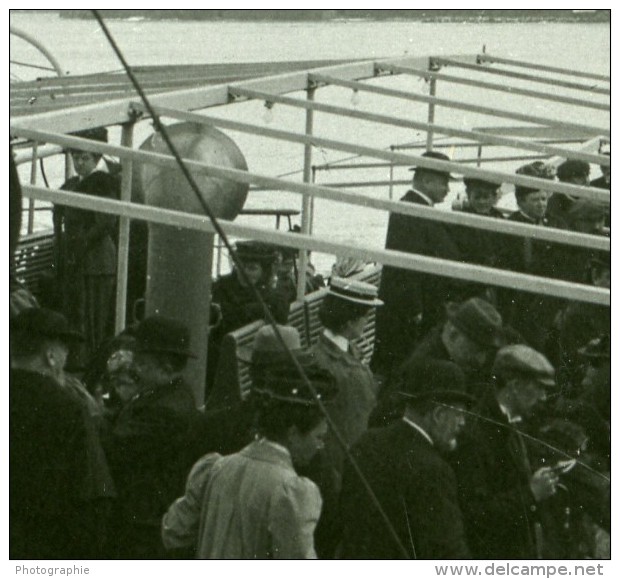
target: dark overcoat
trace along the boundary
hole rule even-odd
[[[400,364],[413,349],[419,337],[443,319],[445,302],[460,300],[464,292],[463,284],[449,278],[387,266],[383,268],[379,296],[386,303],[377,312],[375,349],[372,362],[373,371],[389,376],[390,370]],[[410,216],[390,214],[386,242],[386,249],[458,261],[463,257],[448,228],[441,223]],[[428,205],[424,199],[413,191],[409,191],[400,201],[422,205]]]
[[[161,556],[159,533],[161,518],[175,498],[182,494],[185,479],[195,457],[188,454],[199,418],[190,389],[180,378],[162,387],[144,390],[138,394],[123,407],[111,424],[105,446],[110,468],[116,484],[118,497],[113,526],[116,530],[115,543],[111,556],[123,558],[151,558]]]
[[[432,444],[411,426],[402,420],[387,427],[368,431],[353,448],[353,455],[386,513],[409,557],[420,559],[454,559],[471,557],[465,541],[461,512],[457,500],[456,481],[452,469]],[[352,559],[399,559],[405,557],[389,532],[385,522],[371,502],[365,489],[351,465],[347,464],[344,475],[341,502],[344,531],[342,557]]]
[[[88,473],[88,456],[86,418],[82,405],[53,379],[40,374],[24,370],[11,370],[9,388],[10,429],[9,462],[10,484],[10,537],[9,556],[14,559],[82,559],[98,556],[95,551],[96,537],[91,534],[92,527],[84,495]]]
[[[450,457],[458,481],[460,500],[463,510],[468,544],[475,559],[536,559],[535,527],[537,520],[537,506],[529,487],[531,468],[524,441],[501,411],[492,392],[482,400],[473,412],[493,421],[489,422],[482,419],[469,418],[465,429],[460,436],[458,448]]]
[[[87,340],[87,351],[81,354],[84,358],[95,350],[100,343],[113,334],[114,281],[116,273],[116,218],[111,215],[59,205],[54,206],[54,218],[56,266],[61,290],[63,311],[74,328],[84,334]],[[119,199],[119,183],[115,177],[102,171],[95,171],[83,179],[72,177],[60,189],[109,199]],[[72,357],[72,363],[84,364],[85,359],[75,362]]]

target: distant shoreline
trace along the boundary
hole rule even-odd
[[[99,10],[104,18],[137,21],[151,21],[174,20],[224,22],[358,22],[385,22],[390,21],[401,22],[406,21],[428,23],[542,23],[546,22],[569,23],[610,23],[610,10],[418,10],[156,10],[122,10]],[[22,13],[57,13],[61,18],[76,19],[93,19],[89,10],[11,10]]]

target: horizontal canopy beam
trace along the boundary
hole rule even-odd
[[[513,95],[520,95],[555,102],[559,102],[586,108],[606,111],[610,111],[610,105],[606,103],[593,102],[589,100],[573,98],[552,93],[524,89],[504,84],[492,83],[476,79],[471,79],[417,68],[394,63],[378,63],[376,69],[380,72],[386,72],[396,74],[408,74],[421,77],[427,79],[436,79],[481,89],[485,89],[509,93]]]
[[[393,126],[418,130],[430,131],[454,137],[467,138],[482,144],[534,151],[542,154],[560,156],[576,159],[607,166],[611,164],[610,157],[596,154],[581,152],[556,146],[495,135],[470,130],[458,129],[448,126],[410,120],[392,116],[366,112],[358,110],[330,105],[306,99],[301,99],[252,90],[231,85],[230,92],[233,97],[240,96],[272,102],[307,110],[311,110]]]
[[[219,178],[257,185],[262,187],[308,195],[328,200],[356,205],[371,209],[382,210],[436,221],[461,225],[491,231],[606,251],[610,251],[610,240],[605,237],[595,236],[503,220],[491,219],[459,212],[443,211],[434,208],[397,201],[383,200],[333,188],[297,182],[286,181],[278,178],[254,174],[244,171],[201,163],[197,161],[185,160],[185,164],[191,171],[207,173]],[[37,137],[42,142],[53,141],[65,146],[96,152],[102,152],[140,162],[175,168],[177,164],[173,156],[131,149],[126,147],[99,143],[91,140],[63,135],[51,135],[38,132]],[[34,131],[27,131],[30,138],[34,137]],[[530,178],[526,179],[536,181],[540,180]]]
[[[528,74],[502,69],[487,67],[477,64],[464,63],[459,60],[440,57],[432,57],[431,60],[435,65],[446,66],[452,66],[468,70],[523,80],[527,80],[533,82],[588,92],[595,94],[610,95],[610,88],[601,88],[593,84],[585,85],[585,84]]]
[[[508,288],[602,305],[610,305],[610,291],[601,288],[507,271],[498,269],[390,250],[381,250],[328,241],[310,235],[287,233],[240,225],[229,221],[219,220],[223,229],[228,235],[330,254],[356,257],[400,268],[478,283]],[[24,185],[24,196],[54,203],[167,225],[213,233],[214,229],[206,216],[197,215],[131,203],[101,198],[78,193]]]
[[[606,82],[610,82],[610,77],[605,75],[585,72],[564,68],[545,65],[500,57],[485,53],[477,55],[477,61],[501,64],[555,73],[564,74],[575,77],[592,79]]]
[[[547,191],[563,193],[604,203],[610,203],[610,192],[600,189],[525,176],[514,173],[507,173],[472,167],[458,163],[443,161],[432,158],[393,152],[325,138],[264,127],[257,125],[159,107],[154,108],[161,116],[238,131],[301,144],[307,144],[385,160],[443,171],[452,171],[465,176],[496,181],[500,183],[506,182]],[[569,158],[574,158],[575,151],[570,151]],[[601,158],[609,162],[609,157],[603,156]]]
[[[555,120],[548,118],[466,103],[458,101],[403,91],[370,84],[366,82],[348,81],[326,75],[309,73],[309,81],[348,88],[358,91],[368,92],[415,102],[422,102],[446,107],[451,109],[462,110],[500,118],[504,118],[558,128],[578,131],[586,136],[595,135],[611,136],[611,130],[588,125]]]

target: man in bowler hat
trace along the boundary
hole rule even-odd
[[[92,498],[88,492],[90,445],[89,417],[80,401],[64,385],[64,367],[71,347],[80,343],[84,337],[71,329],[64,315],[43,308],[28,308],[11,320],[11,368],[9,389],[10,431],[9,467],[10,471],[10,557],[17,559],[79,559],[100,557]]]
[[[115,542],[111,556],[117,558],[158,558],[163,554],[159,533],[159,521],[168,505],[182,491],[184,479],[194,458],[186,455],[199,418],[191,390],[182,377],[182,372],[189,358],[194,356],[190,347],[190,332],[182,322],[157,315],[144,318],[136,330],[132,374],[138,391],[122,408],[112,421],[106,449],[111,469],[117,485],[118,503],[114,518]]]
[[[469,550],[466,544],[454,473],[443,456],[456,448],[458,435],[465,423],[463,411],[473,400],[465,391],[464,375],[452,362],[432,360],[411,360],[405,366],[399,386],[406,407],[402,419],[386,427],[369,430],[353,447],[352,454],[388,519],[393,533],[374,504],[370,502],[364,485],[349,463],[345,469],[341,499],[342,522],[344,526],[342,556],[348,559],[455,559],[469,558]]]
[[[547,389],[554,385],[554,368],[544,356],[526,345],[516,344],[501,348],[494,359],[493,371],[496,381],[494,387],[471,411],[478,417],[469,419],[458,448],[450,458],[458,480],[460,501],[463,511],[468,544],[475,559],[536,559],[541,552],[541,529],[537,514],[539,504],[555,494],[559,478],[557,471],[548,466],[533,469],[522,430],[528,418],[532,416],[541,402],[546,401]]]
[[[377,312],[375,349],[372,362],[372,370],[388,378],[392,369],[401,364],[422,336],[442,319],[444,305],[449,301],[457,301],[463,286],[446,278],[387,266],[383,268],[379,297],[386,305]],[[386,249],[458,261],[462,260],[461,252],[448,227],[441,223],[399,214],[390,214],[386,242]],[[448,193],[451,176],[447,170],[433,169],[417,166],[414,171],[413,186],[400,201],[430,207],[442,202]],[[446,155],[436,152],[426,152],[422,157],[442,161],[450,161]]]

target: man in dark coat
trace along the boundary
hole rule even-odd
[[[384,428],[369,430],[352,449],[352,454],[390,522],[392,532],[374,504],[370,502],[367,492],[358,475],[348,463],[345,469],[341,499],[342,519],[344,527],[342,557],[352,559],[429,559],[470,558],[465,539],[461,513],[457,499],[456,479],[452,470],[441,454],[456,447],[456,438],[465,421],[462,410],[472,400],[465,392],[463,373],[453,363],[430,360],[412,360],[405,369],[401,386],[407,403],[403,419]]]
[[[116,268],[116,220],[115,216],[55,204],[53,217],[55,237],[56,266],[62,292],[63,310],[73,328],[83,333],[86,338],[85,350],[78,359],[70,359],[70,366],[81,367],[86,363],[86,359],[105,339],[113,336],[113,315]],[[62,185],[61,189],[108,199],[117,199],[119,195],[119,180],[107,172],[98,168],[101,161],[101,154],[75,150],[70,153],[77,174]],[[83,137],[101,141],[107,141],[107,131],[102,129],[77,134]]]
[[[557,167],[557,177],[560,182],[572,184],[580,186],[589,186],[590,165],[584,161],[572,159],[568,159]],[[553,193],[548,200],[547,211],[547,215],[556,221],[566,221],[566,214],[577,198],[561,193]]]
[[[510,345],[499,350],[492,370],[498,381],[497,388],[489,392],[471,412],[479,417],[470,419],[455,453],[450,457],[457,477],[466,530],[467,542],[475,559],[535,559],[539,554],[541,528],[537,518],[538,504],[555,494],[559,474],[549,467],[542,467],[533,472],[520,424],[535,411],[536,406],[546,398],[546,389],[554,383],[554,369],[543,355],[524,345]]]
[[[145,318],[137,328],[135,336],[133,373],[138,391],[122,408],[113,420],[106,446],[106,451],[118,491],[118,502],[114,517],[115,539],[110,556],[116,558],[157,558],[163,555],[159,532],[161,517],[170,503],[182,492],[184,480],[195,456],[186,456],[199,419],[191,390],[182,377],[182,372],[191,354],[188,328],[178,321],[156,315]]]
[[[12,559],[73,559],[100,558],[103,554],[97,550],[99,535],[92,496],[89,492],[90,458],[91,454],[87,413],[81,403],[63,386],[65,364],[70,347],[83,339],[70,329],[66,319],[61,314],[40,308],[28,308],[11,320],[11,347],[12,363],[9,393],[10,421],[10,541],[9,554]]]
[[[499,252],[502,236],[490,231],[461,226],[452,226],[453,232],[464,261],[497,268],[499,259]],[[459,210],[468,214],[489,217],[497,219],[504,219],[504,214],[494,206],[497,202],[500,183],[476,178],[463,178],[467,196],[467,203]]]
[[[502,318],[492,305],[480,298],[471,298],[460,304],[447,304],[447,320],[433,329],[416,347],[407,360],[422,359],[454,362],[466,376],[466,389],[474,398],[478,398],[481,389],[490,380],[490,366],[497,350],[502,344]],[[398,382],[396,378],[382,390],[378,405],[371,417],[371,426],[380,426],[401,417],[403,400],[396,392]]]
[[[458,301],[463,285],[447,278],[387,266],[383,268],[379,297],[386,305],[377,312],[375,348],[372,363],[373,371],[388,378],[392,369],[401,364],[422,336],[442,319],[444,306],[448,301]],[[399,214],[390,214],[385,248],[409,253],[460,261],[461,253],[448,228],[441,223]],[[413,179],[413,189],[408,191],[401,201],[430,207],[443,201],[449,190],[448,183],[451,177],[448,172],[416,167]],[[424,157],[445,161],[449,161],[448,156],[435,152],[427,152]]]

